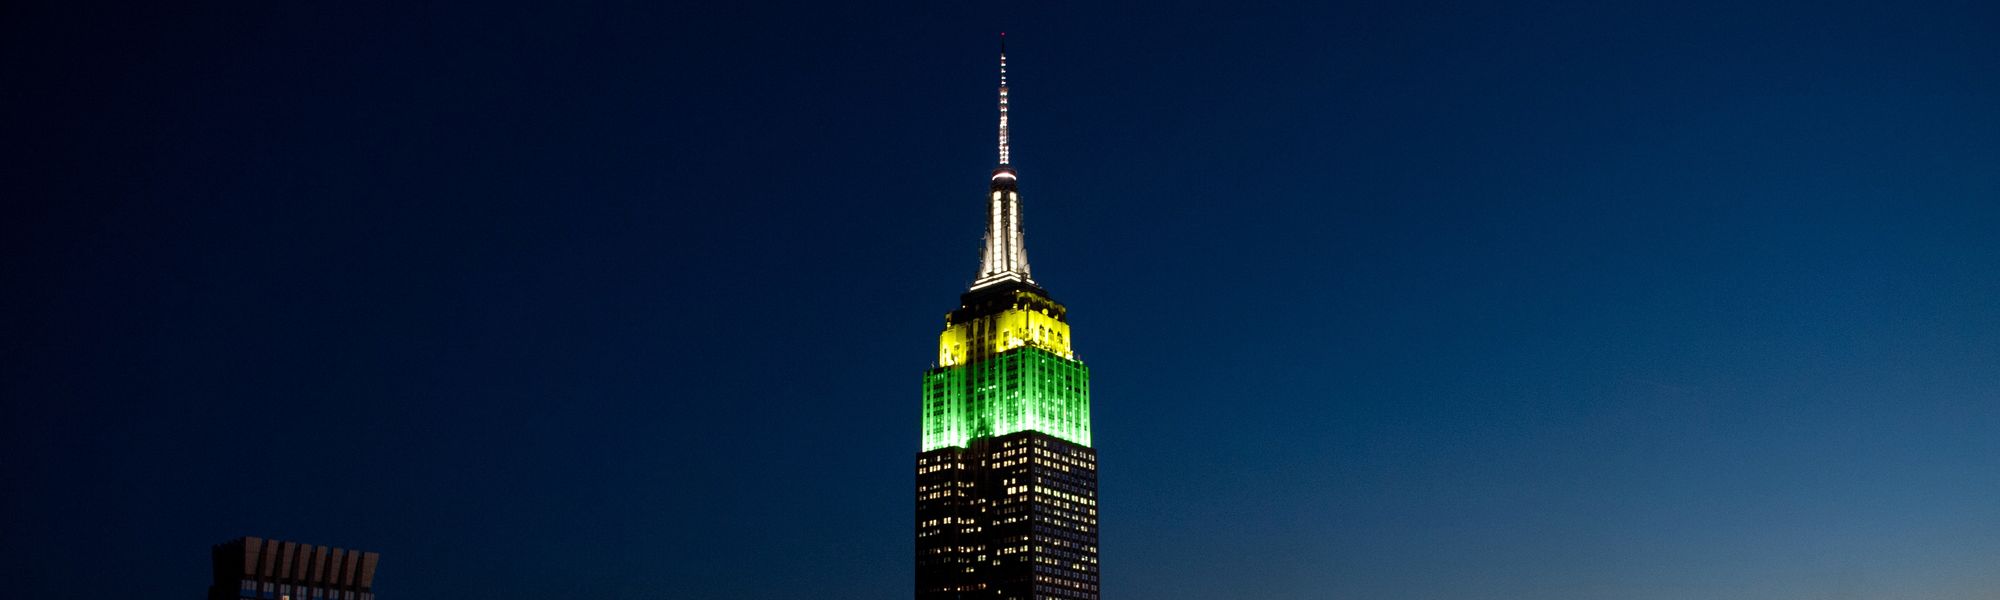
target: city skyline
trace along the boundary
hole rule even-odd
[[[131,595],[194,597],[210,586],[210,545],[246,535],[360,547],[389,558],[372,589],[386,597],[885,598],[912,585],[911,459],[926,446],[917,377],[939,356],[940,317],[982,273],[981,199],[995,164],[993,37],[1008,32],[1010,164],[1019,164],[1035,281],[1073,310],[1074,358],[1089,365],[1104,598],[1984,600],[1999,586],[2000,398],[2000,181],[1999,7],[1990,3],[1322,4],[743,6],[589,2],[559,7],[501,2],[310,5],[15,3],[1,10],[0,202],[0,555],[17,596],[64,597],[118,565]]]
[[[213,580],[207,592],[207,600],[374,600],[373,583],[380,559],[378,553],[247,536],[216,544],[211,551]]]

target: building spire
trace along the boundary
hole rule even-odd
[[[976,289],[1005,281],[1016,281],[1032,285],[1023,240],[1021,209],[1016,187],[1017,175],[1011,164],[1009,137],[1009,95],[1006,73],[1005,34],[1001,33],[1000,84],[998,90],[998,166],[993,170],[988,200],[986,236],[982,254],[980,275],[971,288]]]
[[[998,164],[1003,166],[1010,165],[1009,126],[1009,107],[1006,65],[1005,34],[1003,31],[1000,35],[1000,51],[998,101],[999,118],[998,133]]]

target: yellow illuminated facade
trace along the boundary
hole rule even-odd
[[[1045,299],[1035,298],[1025,292],[1018,292],[1028,300],[1041,300],[1017,302],[1016,306],[999,313],[950,324],[940,335],[937,365],[941,367],[948,367],[982,360],[1016,348],[1033,347],[1067,359],[1074,359],[1071,343],[1069,325],[1061,319],[1058,305],[1053,315],[1050,306],[1035,306],[1035,304],[1054,304]]]

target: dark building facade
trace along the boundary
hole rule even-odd
[[[979,276],[947,317],[936,364],[924,377],[921,451],[916,462],[916,597],[920,600],[971,599],[1022,600],[1099,598],[1096,453],[1091,445],[1088,369],[1072,352],[1066,309],[1031,279],[1023,242],[1016,172],[1010,164],[1005,46],[1001,53],[999,165],[993,172],[986,201],[986,235]]]
[[[245,537],[216,545],[213,549],[214,578],[207,597],[211,600],[373,600],[372,585],[380,554],[253,537]]]

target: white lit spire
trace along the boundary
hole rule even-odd
[[[999,118],[998,133],[998,164],[1004,166],[1010,164],[1009,134],[1008,129],[1009,109],[1008,88],[1006,72],[1005,36],[1003,31],[1000,37],[1000,51],[998,101]]]
[[[1019,281],[1032,284],[1024,248],[1020,204],[1016,188],[1017,176],[1010,163],[1009,128],[1009,102],[1006,72],[1005,39],[1003,32],[1001,36],[1000,69],[1000,84],[998,90],[999,123],[998,130],[998,166],[993,172],[989,191],[986,234],[980,276],[973,284],[974,289],[1003,281]]]

